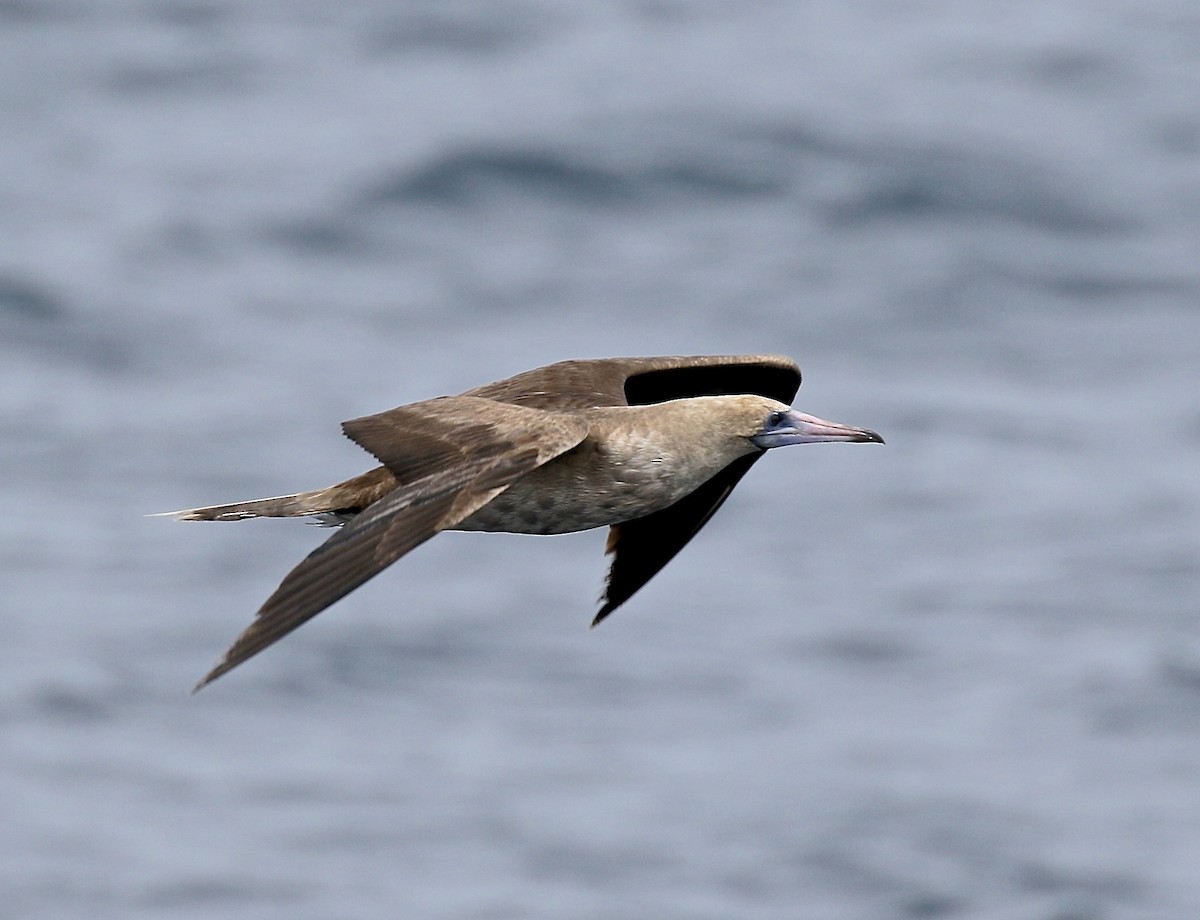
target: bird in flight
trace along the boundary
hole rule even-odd
[[[562,361],[451,396],[421,401],[342,423],[343,432],[383,465],[328,488],[282,496],[166,513],[182,521],[229,521],[260,517],[306,517],[341,527],[288,574],[214,668],[194,687],[197,691],[298,627],[442,530],[559,534],[609,526],[606,552],[613,557],[594,626],[627,600],[677,554],[723,503],[742,476],[768,449],[807,442],[884,442],[878,433],[813,417],[789,408],[802,380],[798,366],[787,357],[758,355],[618,358]]]

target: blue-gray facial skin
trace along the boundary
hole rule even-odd
[[[863,442],[884,443],[883,437],[869,429],[853,427],[822,419],[793,410],[772,412],[764,422],[763,430],[751,438],[754,444],[763,450],[795,444],[830,442]]]

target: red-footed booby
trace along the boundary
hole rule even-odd
[[[376,457],[383,466],[327,488],[277,497],[167,513],[179,520],[239,520],[256,517],[309,517],[343,526],[290,572],[214,668],[196,685],[196,691],[294,630],[441,530],[558,534],[609,526],[606,550],[613,558],[595,625],[632,596],[688,542],[723,503],[742,476],[767,449],[794,444],[843,441],[884,443],[876,432],[819,419],[789,408],[802,379],[794,361],[781,356],[692,356],[562,361],[452,396],[418,402],[343,423],[344,434]]]

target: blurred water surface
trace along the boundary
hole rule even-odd
[[[17,2],[0,3],[0,462],[4,475],[0,679],[0,917],[894,918],[1195,918],[1200,905],[1200,6],[1176,2],[488,2]],[[603,572],[602,539],[444,535],[197,698],[186,694],[284,573],[326,533],[288,521],[183,527],[143,513],[326,485],[371,462],[338,433],[339,420],[467,387],[567,356],[760,351],[791,353],[806,370],[802,409],[883,432],[886,448],[826,446],[777,453],[758,466],[702,536],[601,630],[586,630]]]

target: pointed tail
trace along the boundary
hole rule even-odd
[[[171,517],[183,521],[232,521],[260,517],[289,517],[318,516],[322,518],[321,523],[337,526],[396,487],[396,478],[385,466],[377,468],[327,488],[276,497],[161,513],[153,516]]]
[[[171,517],[181,521],[232,521],[260,517],[293,517],[327,513],[333,510],[328,499],[328,489],[324,489],[269,498],[161,513],[149,516]]]

